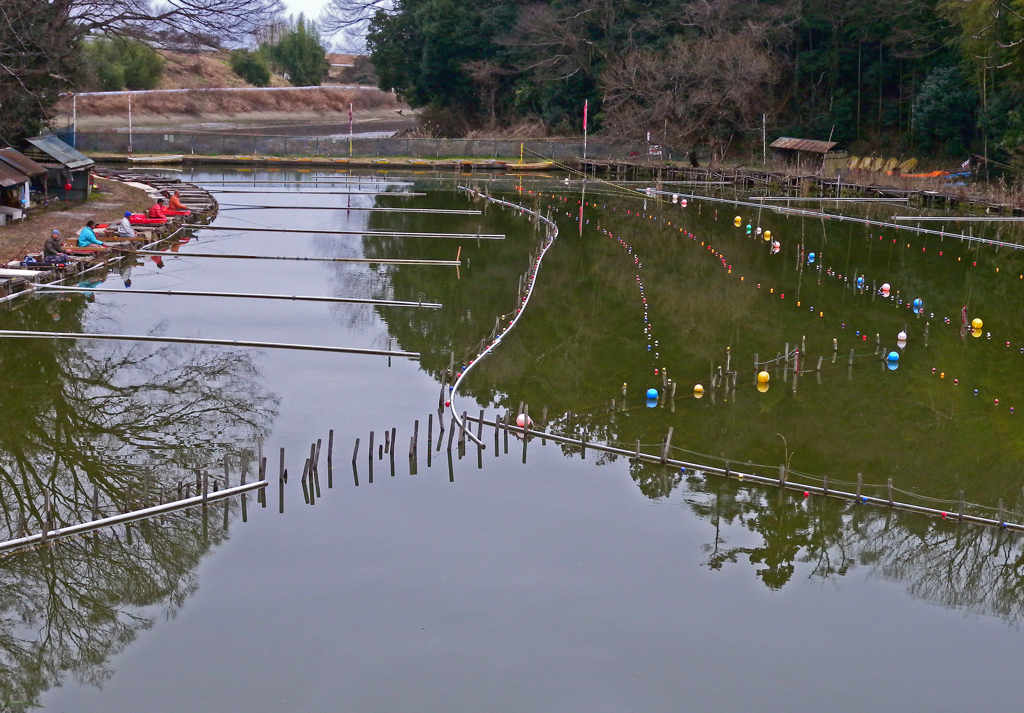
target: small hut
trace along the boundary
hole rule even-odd
[[[832,154],[831,150],[836,146],[837,142],[802,139],[787,137],[780,137],[769,146],[774,150],[773,156],[778,160],[782,160],[795,165],[798,171],[810,171],[818,173],[824,169],[826,161]]]
[[[52,134],[27,139],[23,150],[24,154],[47,169],[47,189],[49,194],[58,196],[68,200],[86,200],[91,193],[91,172],[95,162]],[[72,187],[69,191],[65,188],[68,184]]]
[[[17,191],[12,191],[10,186],[5,187],[4,195],[0,199],[0,211],[6,214],[9,220],[22,217],[25,211],[35,206],[32,196],[33,190],[38,194],[44,193],[45,189],[47,170],[42,166],[12,148],[0,149],[0,170],[7,174],[13,171],[25,177],[25,181],[19,181]]]

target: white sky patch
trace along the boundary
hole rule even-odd
[[[323,8],[327,3],[327,0],[283,0],[287,13],[297,15],[302,12],[307,18],[316,19],[318,18]]]

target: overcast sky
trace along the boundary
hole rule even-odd
[[[320,13],[327,0],[283,0],[289,14],[295,14],[304,13],[306,17],[316,19]]]

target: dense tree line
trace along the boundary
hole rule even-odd
[[[445,0],[332,0],[328,27],[346,30],[363,27],[382,89],[396,89],[413,106],[424,107],[445,133],[506,126],[530,119],[554,134],[581,131],[583,100],[589,99],[592,119],[610,138],[642,141],[648,132],[677,146],[712,145],[725,149],[736,142],[759,143],[763,121],[771,132],[835,140],[851,148],[883,152],[950,154],[1014,151],[1024,138],[1024,119],[1016,107],[1024,81],[1024,0],[549,0],[478,0],[472,4]]]

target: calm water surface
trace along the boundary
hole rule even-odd
[[[15,536],[20,518],[36,531],[46,485],[64,524],[91,519],[93,488],[104,513],[194,485],[197,467],[218,478],[225,453],[237,484],[239,456],[252,457],[263,436],[271,483],[265,509],[253,500],[199,510],[3,558],[2,694],[56,711],[337,711],[941,710],[1024,703],[1015,673],[1024,645],[1019,628],[1024,564],[1016,535],[759,487],[531,441],[524,466],[521,441],[483,451],[436,450],[438,394],[448,361],[468,362],[500,316],[511,319],[518,283],[542,235],[527,217],[465,198],[450,175],[389,176],[414,186],[386,186],[383,174],[366,174],[363,190],[426,191],[426,197],[313,194],[294,185],[255,185],[248,194],[222,194],[217,225],[271,227],[267,232],[199,232],[172,255],[107,273],[101,287],[352,296],[439,302],[441,310],[99,293],[42,296],[13,303],[0,317],[3,328],[211,337],[411,350],[420,360],[281,351],[38,340],[4,342],[2,459],[5,538]],[[807,482],[851,483],[858,473],[876,494],[890,477],[905,498],[934,498],[953,511],[961,490],[979,514],[1002,503],[1014,519],[1022,489],[1020,408],[1024,408],[1021,257],[1015,251],[697,200],[685,207],[590,184],[586,195],[558,180],[462,177],[459,181],[553,214],[562,233],[545,259],[527,314],[499,348],[468,376],[459,407],[493,414],[526,403],[556,432],[655,451],[670,426],[678,458],[772,474],[783,462]],[[198,259],[188,252],[453,259],[461,247],[462,268]],[[271,228],[504,233],[505,241],[410,239],[280,233]],[[754,357],[772,358],[804,343],[803,369],[823,358],[822,370],[798,376],[778,364],[765,394],[754,388]],[[336,436],[333,469],[319,468],[320,494],[307,506],[300,477],[309,445]],[[202,171],[191,180],[309,180],[309,172]],[[347,205],[481,209],[482,216],[346,212]],[[373,453],[373,483],[365,441],[397,428],[395,468]],[[678,383],[676,398],[646,404],[645,389],[662,387],[663,369]],[[710,392],[710,374],[728,363],[737,388]],[[986,323],[978,338],[960,332],[962,306]],[[407,453],[414,419],[420,422],[417,474],[411,476]],[[781,250],[733,225],[738,209],[741,223],[771,230]],[[290,474],[280,515],[277,462],[280,447]],[[890,206],[848,210],[877,220],[907,209]],[[273,205],[329,206],[340,210],[272,210]],[[434,443],[427,463],[426,421],[433,411]],[[899,369],[888,370],[880,356],[900,352]],[[356,437],[361,443],[356,475],[348,461]],[[890,282],[893,300],[869,286]],[[916,297],[925,301],[920,316],[906,306]]]

